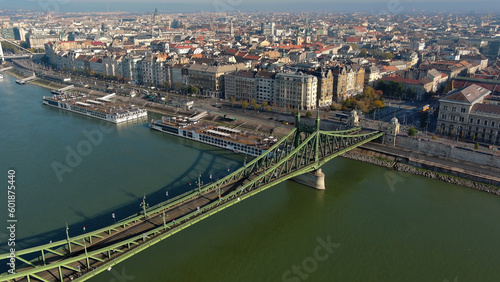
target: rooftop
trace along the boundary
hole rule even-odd
[[[474,84],[473,84],[464,88],[458,89],[453,91],[447,96],[440,100],[456,101],[460,102],[473,103],[481,98],[483,98],[489,94],[491,93],[491,91],[478,85]]]

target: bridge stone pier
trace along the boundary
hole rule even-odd
[[[310,187],[319,190],[324,190],[326,189],[325,184],[325,175],[322,171],[321,168],[320,168],[315,171],[307,173],[305,173],[296,177],[292,178],[292,180],[296,182]]]

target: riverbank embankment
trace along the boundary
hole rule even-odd
[[[393,147],[375,143],[369,143],[355,149],[342,155],[343,157],[360,161],[388,168],[392,168],[396,171],[403,172],[426,177],[486,192],[500,196],[500,178],[496,175],[500,175],[500,171],[495,168],[478,166],[477,164],[463,162],[457,163],[455,160],[436,157],[408,151]]]

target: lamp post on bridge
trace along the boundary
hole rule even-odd
[[[198,183],[198,194],[201,195],[201,187],[203,184],[203,182],[201,180],[201,175],[199,175],[197,185]]]
[[[66,230],[67,240],[69,252],[71,253],[71,247],[69,233],[69,228],[67,222],[66,225]]]
[[[147,216],[146,210],[149,206],[150,205],[146,203],[146,197],[144,193],[143,200],[140,205],[143,209],[144,218],[148,217]]]

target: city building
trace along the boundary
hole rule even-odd
[[[448,135],[459,138],[464,138],[495,144],[500,144],[500,105],[491,103],[487,103],[487,98],[491,91],[476,84],[471,84],[469,86],[451,91],[447,96],[439,100],[439,113],[437,126],[438,133]]]
[[[193,64],[187,68],[188,78],[188,84],[198,87],[200,90],[200,92],[203,96],[221,98],[225,98],[224,91],[224,78],[225,74],[233,73],[238,70],[247,69],[247,65],[243,63],[238,64],[216,65]]]
[[[365,71],[362,67],[352,64],[354,65],[350,65],[338,66],[332,69],[333,81],[333,101],[340,102],[351,97],[362,93],[364,88]]]
[[[405,95],[409,93],[413,92],[414,97],[405,97],[409,99],[424,100],[426,93],[433,91],[434,83],[432,79],[428,77],[424,77],[420,79],[405,78],[398,76],[387,76],[382,78],[382,81],[390,82],[391,81],[402,83],[404,87]]]
[[[163,84],[167,81],[169,77],[169,73],[166,64],[166,59],[168,58],[167,54],[163,53],[157,54],[150,54],[143,58],[141,62],[141,84],[146,85],[150,85],[159,86]]]
[[[276,100],[275,89],[275,85],[274,87],[276,73],[267,71],[258,71],[255,76],[255,78],[257,81],[256,95],[255,97],[257,103],[261,104],[266,101],[269,105],[273,105]]]
[[[256,97],[257,81],[255,78],[255,72],[250,70],[239,70],[234,73],[230,73],[225,75],[224,81],[225,87],[225,99],[229,99],[231,96],[237,100],[245,100],[249,102]]]
[[[333,75],[331,70],[329,69],[318,68],[314,71],[308,74],[314,75],[318,80],[317,87],[317,107],[328,107],[332,104],[333,98]]]
[[[265,35],[274,36],[275,32],[275,23],[273,22],[268,22],[266,23],[261,23],[261,31],[262,35]]]
[[[303,110],[311,110],[316,108],[317,94],[317,77],[310,75],[298,72],[300,73],[280,73],[276,74],[275,83],[275,88],[276,102],[280,108],[281,107]]]

